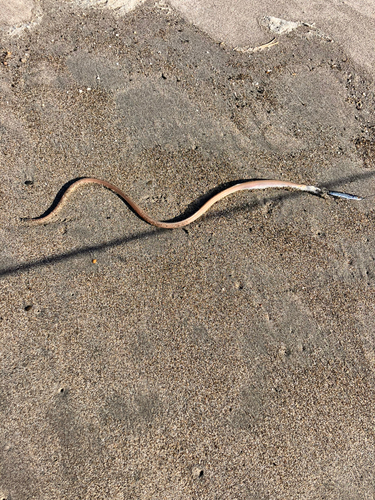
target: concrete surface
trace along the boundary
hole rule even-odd
[[[36,2],[40,14],[2,18],[0,76],[0,498],[9,499],[371,499],[375,497],[374,458],[375,283],[374,178],[374,87],[367,49],[371,3],[327,3],[319,8],[314,2],[263,4],[243,2],[146,2],[130,12],[54,0]],[[82,175],[104,178],[124,189],[156,218],[167,219],[193,210],[220,188],[242,178],[283,178],[371,196],[360,202],[319,198],[301,193],[274,191],[238,194],[219,203],[205,217],[183,230],[159,231],[139,220],[114,194],[95,186],[76,191],[56,221],[44,226],[29,226],[20,219],[44,213],[64,184]],[[274,36],[260,20],[266,16],[305,23],[289,33],[276,36],[277,45],[253,52]],[[345,41],[337,37],[347,29],[340,19],[323,13],[344,12],[351,28]],[[16,12],[17,3],[8,2],[9,12]],[[247,23],[258,30],[251,38]]]

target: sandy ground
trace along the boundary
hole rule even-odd
[[[229,9],[231,2],[173,1],[115,3],[45,0],[35,2],[1,1],[0,109],[0,498],[10,500],[39,499],[219,499],[373,499],[375,495],[375,381],[375,241],[373,197],[358,202],[320,198],[302,193],[275,191],[237,194],[217,204],[205,217],[183,230],[156,230],[135,216],[117,196],[95,185],[77,190],[55,223],[30,227],[20,219],[43,214],[63,186],[76,177],[93,176],[109,180],[130,194],[155,217],[166,219],[191,212],[220,187],[234,181],[255,178],[277,178],[318,185],[367,196],[375,194],[375,137],[373,56],[368,47],[368,35],[373,31],[371,2],[327,2],[325,10],[315,2],[270,5],[242,0]],[[326,14],[328,8],[347,16],[348,24]],[[275,38],[278,44],[262,50],[253,50]],[[295,22],[272,24],[265,15]],[[243,16],[255,27],[250,35]]]

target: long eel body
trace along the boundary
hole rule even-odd
[[[58,214],[65,204],[70,195],[79,187],[86,184],[96,184],[101,185],[114,192],[126,202],[134,211],[138,216],[148,223],[159,228],[172,229],[181,228],[190,224],[195,221],[208,211],[213,205],[227,196],[233,193],[246,190],[261,190],[271,188],[286,188],[299,190],[318,195],[326,194],[336,197],[355,200],[360,200],[363,198],[345,193],[325,190],[317,187],[280,180],[252,180],[239,183],[221,191],[212,197],[201,206],[196,212],[182,220],[176,222],[160,221],[152,218],[129,196],[116,186],[106,181],[91,177],[85,177],[72,182],[63,194],[57,204],[52,210],[48,210],[45,215],[35,218],[23,219],[31,224],[45,224],[51,221]]]

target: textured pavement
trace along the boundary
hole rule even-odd
[[[275,2],[181,1],[69,1],[0,2],[0,498],[9,500],[44,499],[371,499],[375,496],[374,459],[375,284],[374,177],[375,138],[373,52],[373,2]],[[369,197],[360,202],[329,199],[283,190],[236,194],[214,206],[205,217],[184,229],[168,231],[154,229],[135,216],[118,197],[98,185],[78,189],[53,223],[33,227],[20,219],[41,215],[72,179],[92,175],[117,184],[153,216],[164,220],[192,212],[219,189],[241,179],[276,178],[317,185]]]

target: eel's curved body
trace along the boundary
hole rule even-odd
[[[190,224],[199,218],[204,214],[216,203],[227,196],[238,191],[251,190],[257,190],[271,188],[288,188],[308,192],[317,195],[327,194],[333,196],[348,199],[361,200],[362,198],[350,194],[324,190],[318,187],[279,180],[252,180],[239,183],[221,191],[212,197],[207,201],[195,213],[184,219],[176,222],[159,221],[151,217],[129,196],[116,186],[106,181],[91,177],[79,179],[71,183],[62,196],[54,208],[47,211],[46,214],[36,218],[22,219],[25,221],[34,224],[45,224],[49,222],[58,214],[65,204],[70,195],[79,187],[86,184],[96,184],[101,185],[114,192],[126,202],[134,211],[138,216],[151,225],[161,228],[170,229],[181,228]]]

